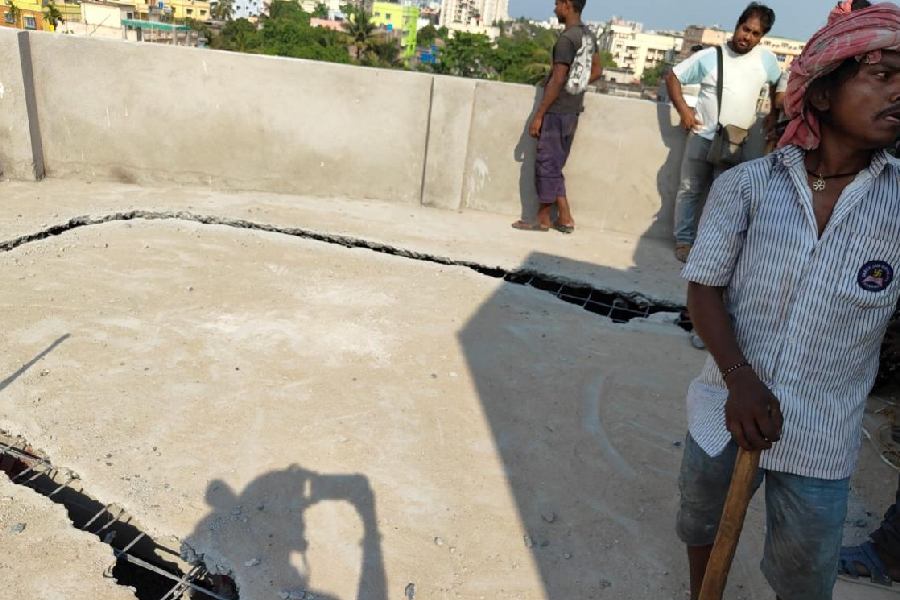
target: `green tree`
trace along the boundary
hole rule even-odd
[[[233,21],[228,21],[219,35],[215,36],[211,41],[211,47],[219,49],[250,53],[259,52],[261,45],[261,38],[257,26],[246,19],[241,18]]]
[[[401,55],[401,49],[399,40],[382,36],[375,36],[369,45],[368,52],[360,61],[363,65],[386,68],[400,68],[404,65]]]
[[[661,62],[651,68],[645,69],[641,77],[641,83],[646,87],[656,87],[663,76],[671,67],[671,65],[665,62]]]
[[[486,35],[458,32],[448,40],[440,53],[434,70],[439,73],[473,78],[492,79],[496,77],[496,70],[494,66],[496,59],[490,40]]]
[[[232,21],[234,13],[233,8],[233,0],[219,0],[212,5],[210,11],[210,16],[214,19],[222,21]]]
[[[312,14],[313,17],[323,19],[327,19],[329,15],[328,8],[325,4],[321,3],[317,3]]]
[[[63,14],[55,4],[52,0],[43,10],[45,20],[50,22],[53,26],[54,30],[57,29],[60,23],[65,21]]]
[[[290,0],[273,0],[269,6],[269,12],[268,17],[264,20],[274,20],[278,19],[295,20],[309,24],[310,15],[302,10],[298,2]]]
[[[349,57],[346,46],[340,33],[324,28],[317,28],[310,26],[307,20],[291,17],[283,18],[267,19],[260,32],[260,52],[266,54],[325,61],[349,63]]]
[[[15,27],[21,27],[21,9],[18,8],[12,0],[6,0],[7,11],[6,12],[8,18],[11,19],[12,23]]]
[[[354,58],[361,61],[369,50],[372,43],[375,29],[375,25],[371,20],[371,15],[364,8],[347,6],[344,11],[347,17],[343,24],[344,29],[349,38],[354,49]]]
[[[429,48],[434,44],[435,40],[439,37],[437,29],[431,24],[429,24],[418,31],[417,36],[417,42],[420,47]]]
[[[600,54],[601,63],[600,63],[603,68],[618,68],[618,66],[614,59],[613,54],[607,51],[598,53]]]
[[[514,38],[499,38],[494,55],[494,66],[498,74],[498,79],[502,81],[533,84],[537,83],[546,77],[551,65],[551,50],[534,40],[518,40]]]

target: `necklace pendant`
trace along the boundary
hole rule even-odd
[[[826,190],[826,182],[822,176],[818,176],[814,181],[812,186],[814,191],[820,192]]]

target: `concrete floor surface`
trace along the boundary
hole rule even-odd
[[[672,526],[678,498],[676,480],[685,426],[684,391],[704,360],[675,325],[631,322],[620,326],[532,288],[508,284],[459,266],[445,266],[276,234],[174,220],[118,222],[89,226],[1,253],[0,430],[25,437],[53,462],[76,471],[92,497],[123,505],[151,535],[180,539],[185,555],[201,557],[209,567],[233,574],[245,600],[314,592],[316,598],[423,599],[685,599],[686,562]],[[664,243],[627,240],[619,245],[585,230],[573,235],[513,233],[499,217],[381,206],[268,196],[255,205],[253,195],[215,195],[105,185],[50,183],[0,185],[0,239],[10,239],[75,216],[136,207],[151,210],[187,210],[363,236],[414,250],[504,266],[533,265],[609,287],[677,300],[680,283]],[[894,475],[866,445],[855,484],[851,534],[860,537],[892,497]],[[758,569],[765,515],[757,497],[750,511],[730,582],[730,598],[752,600],[772,597]],[[858,586],[842,586],[838,599],[881,597]],[[0,570],[0,589],[21,576]],[[637,268],[637,255],[657,258]]]

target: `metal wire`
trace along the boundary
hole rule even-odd
[[[142,539],[148,538],[145,532],[141,532],[120,550],[111,544],[116,532],[112,531],[102,540],[111,546],[117,561],[123,560],[176,583],[160,600],[177,600],[188,588],[215,600],[232,600],[196,584],[208,573],[203,565],[194,565],[183,575],[170,572],[129,553]],[[9,480],[22,486],[32,482],[43,475],[53,480],[61,473],[45,460],[33,455],[24,448],[20,449],[0,442],[0,457],[9,457],[26,467],[21,471]],[[117,523],[126,524],[122,518],[127,516],[125,510],[120,508],[115,516],[111,510],[111,505],[105,505],[88,520],[80,529],[98,536],[105,530]],[[65,471],[65,483],[57,485],[50,493],[42,493],[50,499],[64,489],[71,489],[70,484],[79,478],[70,471]],[[105,514],[109,515],[107,521],[98,529],[92,532],[88,529]],[[93,510],[71,498],[64,503],[86,510]],[[27,479],[21,479],[30,474]]]

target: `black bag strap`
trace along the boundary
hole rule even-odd
[[[716,46],[717,56],[717,96],[718,112],[717,117],[718,125],[721,126],[721,117],[723,93],[724,63],[723,50],[721,46]]]

